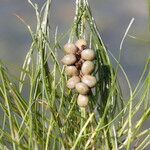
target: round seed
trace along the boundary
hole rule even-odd
[[[71,65],[75,63],[77,59],[76,58],[74,54],[67,54],[69,55],[65,55],[62,59],[63,60],[61,60],[63,64],[67,65]]]
[[[85,61],[82,66],[81,69],[82,73],[85,75],[91,74],[94,70],[94,63],[90,61]]]
[[[88,86],[85,84],[81,82],[77,83],[75,87],[76,87],[76,89],[80,94],[84,95],[88,94],[90,90]]]
[[[84,75],[81,80],[82,80],[82,82],[89,86],[91,88],[95,86],[97,82],[95,77],[90,75]]]
[[[76,53],[78,49],[77,48],[73,43],[68,43],[64,45],[64,51],[68,54],[75,54]]]
[[[77,76],[73,76],[73,77],[69,79],[67,83],[67,87],[70,89],[74,89],[76,85],[76,84],[80,82],[80,78]]]
[[[66,66],[65,69],[67,75],[70,76],[75,76],[79,75],[79,72],[75,66]]]
[[[89,99],[87,95],[82,95],[80,93],[77,99],[77,103],[79,106],[80,107],[86,107],[88,104]]]
[[[87,43],[85,39],[80,39],[76,41],[75,45],[81,50],[83,50],[87,48]]]
[[[95,54],[93,50],[89,49],[86,49],[81,52],[81,57],[82,59],[91,61],[95,59]]]

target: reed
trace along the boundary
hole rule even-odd
[[[69,34],[63,36],[57,34],[57,27],[54,35],[50,34],[50,16],[49,18],[51,4],[51,0],[47,0],[41,9],[38,8],[38,4],[34,4],[29,0],[28,1],[35,11],[37,22],[36,30],[30,28],[30,26],[25,23],[31,35],[32,41],[30,48],[26,56],[18,78],[18,82],[13,81],[9,72],[3,63],[0,61],[0,110],[1,114],[0,133],[0,149],[6,150],[10,149],[17,150],[68,150],[66,149],[75,150],[115,150],[124,149],[131,150],[132,148],[136,150],[144,150],[150,143],[150,128],[144,129],[143,127],[144,123],[149,119],[150,113],[150,107],[149,103],[150,93],[150,57],[148,60],[142,73],[137,86],[133,89],[130,84],[128,77],[120,63],[120,56],[117,60],[113,55],[105,46],[97,27],[88,2],[87,0],[76,0],[76,10],[74,20],[72,26],[69,30]],[[65,37],[68,37],[68,41],[73,43],[78,39],[86,39],[90,48],[94,50],[96,54],[96,57],[94,61],[95,69],[93,74],[97,80],[96,86],[89,95],[89,100],[88,107],[84,108],[78,106],[77,102],[78,92],[69,89],[66,87],[68,78],[65,70],[58,57],[58,52],[59,50],[63,51],[63,45],[61,43]],[[130,97],[128,98],[123,97],[124,92],[119,85],[118,76],[118,71],[122,71],[130,92]],[[132,19],[123,37],[120,47],[120,55],[121,57],[123,43],[134,20]],[[113,66],[111,62],[112,59],[116,60],[117,66]],[[30,93],[23,96],[24,89],[27,89],[26,93]],[[139,115],[138,119],[135,119],[137,115]]]

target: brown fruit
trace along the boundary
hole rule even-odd
[[[65,55],[62,59],[63,60],[61,60],[63,64],[67,65],[71,65],[75,63],[77,59],[76,58],[74,54],[67,54],[69,55]]]
[[[83,50],[87,48],[87,43],[85,39],[80,39],[78,40],[77,40],[75,44],[79,49],[79,50]]]
[[[95,59],[95,52],[93,50],[89,49],[86,49],[81,52],[81,57],[82,59],[91,61]]]
[[[78,76],[74,76],[68,80],[67,83],[67,87],[70,89],[74,89],[76,85],[76,84],[80,82],[80,78]]]
[[[81,68],[81,72],[85,75],[91,74],[94,70],[95,66],[94,68],[94,63],[90,61],[85,61],[82,66]]]
[[[67,75],[70,76],[75,76],[79,75],[79,72],[75,66],[66,66],[65,69]]]
[[[75,54],[76,53],[78,49],[77,48],[73,43],[68,43],[64,45],[64,51],[68,54]]]
[[[77,83],[75,87],[76,87],[76,89],[79,93],[80,94],[84,95],[88,94],[90,90],[88,86],[85,84],[81,82],[80,82],[78,83]]]
[[[81,80],[82,80],[82,82],[89,86],[91,88],[95,86],[97,82],[95,77],[91,75],[84,75]]]
[[[86,107],[88,104],[89,99],[87,95],[82,95],[80,93],[77,99],[77,103],[79,106],[80,107]]]

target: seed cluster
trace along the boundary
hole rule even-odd
[[[78,97],[77,102],[80,107],[85,107],[88,105],[89,97],[90,96],[88,96],[91,90],[96,84],[97,82],[95,77],[91,75],[93,72],[95,67],[93,61],[95,58],[95,53],[92,49],[88,49],[86,40],[82,39],[79,39],[75,44],[71,43],[68,43],[64,45],[64,50],[66,54],[61,60],[64,65],[66,65],[65,70],[66,74],[71,77],[68,81],[67,83],[67,87],[70,89],[76,89],[79,94]]]

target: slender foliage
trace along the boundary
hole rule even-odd
[[[51,0],[47,0],[41,9],[38,8],[38,4],[33,3],[29,0],[28,1],[35,11],[37,22],[37,26],[35,32],[18,16],[27,26],[32,38],[32,42],[21,69],[20,76],[18,83],[15,83],[10,76],[9,72],[1,61],[0,66],[0,110],[1,114],[0,129],[0,148],[4,150],[10,149],[19,150],[32,150],[36,149],[43,150],[55,150],[59,149],[64,150],[69,149],[73,150],[80,149],[89,149],[112,150],[125,149],[129,150],[133,148],[137,150],[144,150],[150,143],[150,129],[143,129],[144,123],[149,119],[150,113],[149,96],[150,98],[150,58],[148,59],[135,90],[131,87],[129,79],[119,61],[121,57],[123,43],[134,20],[132,19],[123,37],[120,47],[120,54],[119,59],[115,58],[111,52],[106,47],[101,37],[91,11],[89,4],[87,0],[76,0],[76,11],[73,24],[70,30],[70,34],[67,34],[69,41],[74,42],[76,39],[83,38],[87,39],[90,46],[97,53],[95,63],[96,69],[94,73],[97,78],[98,82],[90,97],[90,102],[87,109],[80,109],[76,104],[77,94],[75,91],[70,91],[66,86],[67,77],[58,57],[58,52],[61,48],[61,41],[65,36],[58,36],[58,28],[56,28],[55,35],[51,35],[50,28],[50,17]],[[128,99],[123,97],[123,93],[118,80],[118,71],[122,71],[130,92],[130,96]],[[117,67],[113,66],[110,59],[116,60]],[[23,96],[23,92],[26,87],[26,96]],[[137,115],[140,116],[135,120]]]

